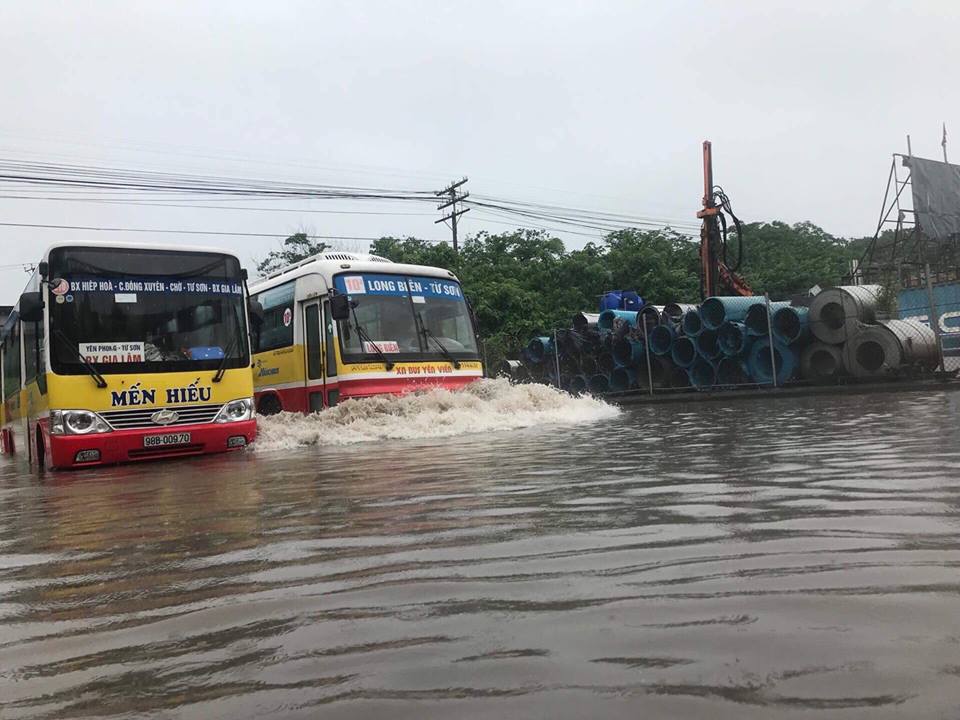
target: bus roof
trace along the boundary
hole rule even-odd
[[[330,283],[334,275],[343,271],[425,276],[458,280],[453,272],[439,267],[395,263],[389,259],[374,255],[353,253],[340,251],[329,251],[312,256],[271,273],[250,283],[250,294],[264,291],[303,276],[313,274],[322,275]]]
[[[240,259],[235,253],[226,249],[207,246],[181,245],[172,245],[168,243],[89,240],[91,241],[73,240],[66,240],[56,242],[48,246],[43,256],[43,260],[48,260],[50,252],[55,249],[69,247],[109,248],[120,250],[126,249],[149,250],[157,250],[177,252],[198,252],[225,255]]]

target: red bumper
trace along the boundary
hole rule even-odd
[[[240,449],[254,441],[257,433],[256,419],[234,423],[186,425],[161,429],[143,429],[114,431],[109,433],[86,435],[49,435],[50,465],[55,468],[86,467],[135,461],[223,452]],[[144,437],[150,435],[189,432],[191,436],[189,444],[155,447],[145,447]],[[77,453],[90,450],[99,450],[99,459],[77,462]],[[230,438],[244,438],[244,444],[229,445]]]
[[[449,390],[457,390],[475,381],[482,379],[480,375],[474,376],[424,376],[409,375],[393,378],[373,378],[369,379],[361,378],[354,379],[348,378],[340,379],[339,388],[340,399],[366,397],[385,394],[399,395],[412,392],[434,388],[443,388]]]

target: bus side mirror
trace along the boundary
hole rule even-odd
[[[258,301],[252,298],[248,299],[248,313],[251,323],[258,328],[264,323],[265,313],[262,304]]]
[[[44,280],[48,280],[49,269],[49,265],[47,261],[41,261],[38,265],[38,269],[39,277]]]
[[[26,292],[21,295],[19,303],[19,315],[22,321],[29,322],[40,322],[43,318],[43,302],[41,292]]]
[[[351,307],[348,295],[338,294],[330,297],[330,309],[331,317],[336,321],[349,320]]]

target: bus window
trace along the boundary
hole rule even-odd
[[[4,348],[4,386],[5,398],[8,398],[20,391],[21,382],[20,373],[21,366],[20,357],[20,338],[19,323],[14,323],[5,341]]]
[[[291,346],[294,340],[294,283],[293,281],[259,294],[256,298],[262,305],[264,312],[264,319],[256,335],[255,352],[261,352]]]
[[[326,373],[327,377],[332,377],[337,375],[337,367],[335,341],[333,336],[334,324],[330,314],[329,301],[324,301],[324,308],[325,335],[326,351]]]
[[[22,323],[22,331],[24,347],[24,367],[25,385],[36,379],[44,370],[42,353],[43,347],[43,323]]]

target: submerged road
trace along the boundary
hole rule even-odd
[[[346,414],[318,426],[305,418],[269,419],[261,449],[234,455],[113,468],[93,473],[32,474],[18,462],[0,459],[0,718],[425,718],[956,718],[960,696],[960,393],[908,394],[633,408],[617,417],[569,399],[567,408],[514,407],[528,427],[509,430],[509,403],[461,411],[454,400],[434,410],[430,422],[480,431],[453,437],[417,437],[416,422],[393,411],[386,420]],[[356,431],[378,439],[338,447]]]

